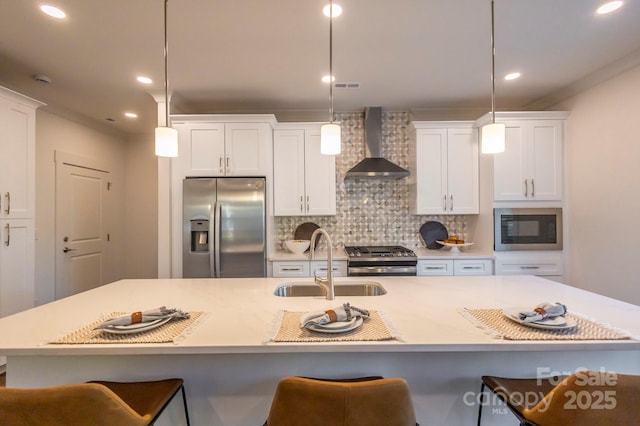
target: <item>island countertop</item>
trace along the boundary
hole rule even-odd
[[[640,350],[640,342],[635,340],[583,341],[511,341],[492,338],[458,312],[463,308],[482,308],[529,307],[545,301],[565,303],[571,311],[640,336],[640,307],[533,276],[473,276],[469,277],[348,277],[336,278],[337,283],[376,281],[385,287],[387,294],[381,296],[355,297],[338,296],[333,302],[320,297],[279,297],[272,294],[278,285],[289,280],[283,278],[122,280],[5,318],[0,320],[0,352],[4,355],[56,355],[205,354],[307,352],[421,352],[574,350]],[[300,312],[330,309],[345,302],[361,308],[381,311],[401,339],[388,341],[372,342],[274,343],[267,341],[275,320],[282,310]],[[45,344],[56,338],[90,323],[111,312],[131,312],[155,308],[163,305],[207,314],[179,344],[91,344],[73,345]],[[314,285],[311,277],[293,280]]]
[[[451,276],[443,277],[337,277],[337,283],[368,280],[380,282],[389,293],[379,297],[338,297],[332,302],[320,297],[280,298],[272,293],[285,278],[124,280],[26,311],[0,319],[0,354],[7,357],[7,387],[40,387],[94,380],[132,381],[174,377],[184,378],[192,424],[232,426],[264,423],[279,379],[292,375],[329,378],[376,376],[407,378],[419,423],[440,426],[475,424],[481,376],[528,377],[570,373],[583,368],[640,374],[640,343],[636,340],[582,341],[511,341],[492,338],[459,313],[460,308],[498,308],[535,305],[543,301],[566,303],[569,310],[640,336],[640,307],[532,276]],[[345,303],[382,312],[399,334],[400,340],[375,342],[266,343],[275,319],[283,310],[304,312],[331,308]],[[133,312],[165,305],[208,315],[178,344],[87,344],[69,345],[47,344],[51,340],[89,324],[111,312]],[[508,426],[517,424],[506,408],[496,403],[483,412],[483,423]],[[171,403],[156,425],[184,425],[181,403]],[[313,284],[310,278],[294,280]]]

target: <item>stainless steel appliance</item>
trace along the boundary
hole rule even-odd
[[[494,250],[499,251],[524,250],[562,250],[563,246],[562,208],[494,208]]]
[[[413,251],[401,246],[346,246],[345,251],[348,256],[348,276],[415,276],[417,272],[417,257]]]
[[[183,182],[183,277],[188,278],[211,277],[221,278],[240,277],[266,277],[266,229],[265,178],[186,178]]]

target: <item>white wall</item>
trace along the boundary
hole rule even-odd
[[[35,274],[36,288],[36,301],[38,305],[54,300],[55,278],[55,171],[54,152],[58,150],[90,159],[98,159],[108,164],[112,174],[111,179],[113,183],[113,197],[116,206],[122,206],[124,201],[125,161],[126,145],[122,140],[53,114],[40,108],[36,116],[36,270]],[[126,256],[124,249],[124,208],[114,208],[113,226],[111,246],[108,257],[109,265],[106,269],[107,279],[113,281],[124,277],[124,260]]]
[[[638,266],[640,251],[640,130],[637,123],[640,119],[640,67],[637,67],[598,85],[558,105],[554,109],[572,111],[568,120],[567,165],[566,177],[568,186],[567,213],[569,225],[569,283],[574,286],[640,305],[640,284],[638,280]]]

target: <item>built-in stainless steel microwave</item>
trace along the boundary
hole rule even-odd
[[[562,229],[562,208],[494,208],[494,251],[526,250],[562,250],[563,246]]]

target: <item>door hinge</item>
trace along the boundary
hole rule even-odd
[[[107,182],[107,190],[110,191],[112,184],[112,182]]]
[[[110,235],[111,234],[107,233],[107,240],[109,243],[110,239]]]

